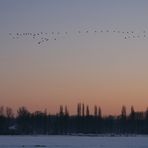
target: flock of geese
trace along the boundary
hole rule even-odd
[[[61,32],[58,31],[54,32],[42,32],[30,33],[32,32],[26,33],[9,33],[9,36],[13,39],[19,40],[20,39],[29,38],[35,40],[38,45],[45,43],[51,40],[52,40],[56,41],[61,35],[61,37],[63,36],[67,36],[72,33],[71,32],[65,31],[66,32]],[[117,34],[121,35],[123,39],[127,40],[128,39],[145,38],[147,37],[146,32],[147,34],[146,30],[140,31],[141,32],[133,31],[124,31],[118,30],[114,29],[116,30],[100,29],[101,30],[95,29],[85,29],[87,30],[83,29],[85,30],[78,30],[74,32],[72,32],[76,34],[74,35],[84,35],[88,34],[86,35],[93,34],[100,34],[104,33],[108,34],[111,33],[109,34],[113,33],[111,34]]]

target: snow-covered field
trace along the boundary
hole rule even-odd
[[[133,137],[96,137],[78,136],[0,136],[0,148],[18,148],[25,147],[30,148],[39,147],[58,148],[148,148],[148,137],[141,136]]]

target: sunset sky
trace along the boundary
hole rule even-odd
[[[78,102],[83,102],[90,105],[92,111],[95,104],[101,106],[103,114],[119,114],[123,104],[129,109],[132,104],[136,110],[145,110],[148,105],[148,14],[148,1],[146,0],[60,0],[26,0],[22,1],[16,0],[0,0],[0,105],[9,106],[15,110],[21,106],[26,106],[30,111],[39,110],[44,110],[46,107],[49,113],[56,113],[60,105],[67,105],[71,114],[76,113],[76,106]],[[9,33],[15,34],[18,33],[29,32],[35,33],[40,32],[60,32],[60,35],[55,34],[50,38],[48,42],[38,45],[36,41],[30,38],[26,38],[14,40],[9,36]],[[113,33],[113,30],[118,30],[122,32],[133,31],[136,33],[136,38],[132,38],[124,39],[125,36],[120,33]],[[101,33],[100,29],[104,31],[108,30],[110,31]],[[90,32],[85,33],[86,29]],[[99,32],[94,33],[95,29]],[[67,35],[63,34],[68,31]],[[146,36],[142,37],[145,32]],[[80,35],[77,31],[81,31]]]

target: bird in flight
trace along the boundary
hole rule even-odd
[[[68,38],[69,31],[59,32],[61,31],[57,31],[45,32],[42,31],[38,32],[23,32],[11,33],[11,32],[8,34],[12,39],[17,40],[28,38],[32,39],[36,41],[38,45],[40,45],[49,41],[53,41],[51,40],[57,41],[60,37],[67,36]],[[145,30],[138,32],[139,31],[129,30],[112,29],[103,29],[105,28],[100,29],[96,29],[90,28],[91,29],[86,28],[88,29],[80,29],[76,31],[69,33],[71,34],[88,35],[93,33],[97,34],[101,36],[103,32],[105,35],[105,33],[112,34],[113,32],[114,36],[116,34],[120,35],[125,39],[132,39],[147,38],[147,31]]]

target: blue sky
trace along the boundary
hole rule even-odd
[[[100,104],[104,109],[105,113],[111,112],[116,113],[122,105],[134,105],[140,110],[146,108],[148,94],[147,93],[148,84],[147,77],[148,72],[147,65],[148,61],[147,59],[148,23],[148,8],[148,0],[91,0],[77,0],[73,1],[63,0],[60,1],[56,0],[27,0],[23,1],[15,0],[0,0],[0,67],[1,71],[0,80],[1,84],[0,91],[1,104],[11,106],[16,109],[19,106],[23,105],[27,106],[31,109],[51,108],[51,112],[55,112],[59,104],[67,104],[71,107],[71,111],[74,112],[74,108],[77,102],[85,102],[91,105]],[[47,43],[39,45],[32,39],[28,38],[13,40],[9,35],[9,33],[15,34],[18,33],[29,32],[35,33],[40,32],[60,32],[60,36],[56,35],[52,38]],[[137,38],[125,40],[124,35],[118,34],[114,34],[112,30],[129,31],[134,31]],[[109,30],[109,33],[100,33],[100,30]],[[143,31],[146,31],[146,38],[143,37]],[[84,33],[86,30],[90,30],[88,34]],[[78,34],[79,29],[83,33]],[[68,31],[68,35],[63,34]],[[94,33],[96,29],[98,33]],[[53,41],[55,37],[57,40]]]

